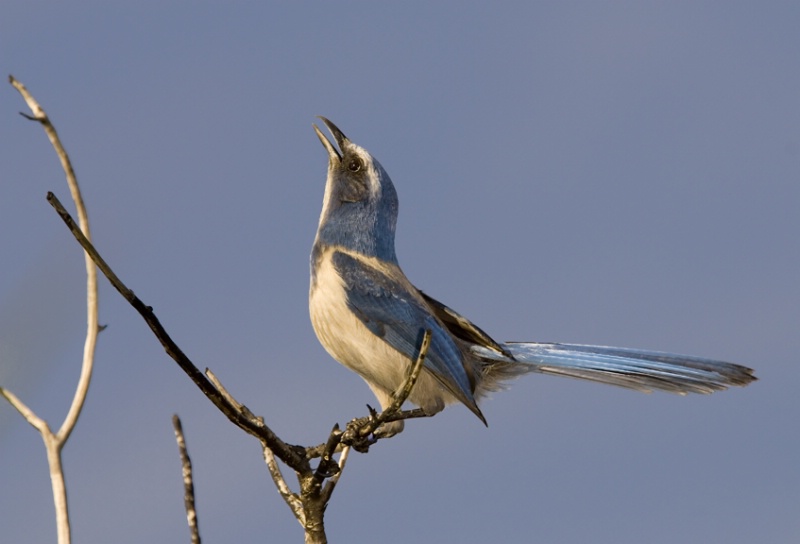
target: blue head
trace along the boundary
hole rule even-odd
[[[398,211],[398,201],[395,189],[386,171],[367,151],[352,142],[332,123],[324,117],[320,117],[332,134],[339,150],[325,137],[315,124],[314,128],[329,156],[328,172],[323,204],[315,245],[339,245],[366,255],[397,264],[394,242],[395,230]]]

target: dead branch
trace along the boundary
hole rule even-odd
[[[58,431],[53,433],[46,421],[40,418],[13,393],[0,386],[0,393],[41,435],[45,444],[51,479],[57,525],[57,535],[59,544],[68,544],[71,540],[70,527],[66,489],[61,458],[61,452],[77,422],[85,402],[92,375],[97,337],[100,330],[98,322],[97,272],[91,257],[85,255],[87,278],[87,328],[80,377],[68,412]],[[21,95],[33,114],[20,113],[27,119],[39,122],[44,129],[61,163],[78,214],[81,233],[87,240],[91,239],[87,213],[72,164],[54,126],[43,109],[21,82],[9,75],[9,82]]]
[[[79,243],[114,287],[138,312],[149,326],[167,353],[184,371],[217,408],[232,422],[243,430],[259,439],[269,468],[278,489],[306,531],[306,542],[326,543],[323,518],[325,509],[346,462],[349,446],[365,452],[380,439],[374,432],[383,423],[431,415],[419,409],[403,411],[401,407],[408,397],[421,371],[430,341],[431,331],[426,331],[421,344],[418,357],[411,366],[403,383],[393,396],[394,402],[380,414],[371,408],[369,416],[352,420],[343,433],[336,425],[323,445],[306,447],[289,444],[280,439],[265,423],[263,418],[255,415],[228,392],[210,370],[206,370],[207,376],[202,373],[171,338],[150,307],[146,305],[123,283],[81,231],[53,193],[48,193],[47,198]],[[299,496],[290,491],[274,461],[273,454],[296,472],[300,488]],[[311,467],[310,460],[320,457],[316,470]],[[338,462],[333,456],[340,452]]]
[[[187,522],[190,530],[191,540],[192,544],[200,544],[201,540],[200,538],[195,503],[192,466],[187,449],[181,421],[176,413],[172,419],[182,467],[182,474],[184,486],[184,501],[187,518]]]

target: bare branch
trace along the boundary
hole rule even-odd
[[[263,455],[271,476],[278,489],[279,493],[292,511],[296,518],[303,527],[306,527],[306,519],[303,504],[298,495],[292,492],[285,480],[272,451],[266,445],[262,443]]]
[[[213,385],[183,352],[168,334],[150,307],[144,304],[116,275],[90,242],[76,226],[74,221],[53,193],[48,193],[47,199],[61,217],[76,239],[115,288],[137,311],[149,326],[167,353],[193,381],[214,405],[232,422],[245,431],[266,442],[272,451],[284,462],[298,472],[309,470],[307,459],[299,452],[302,448],[293,447],[281,440],[263,421],[254,417],[250,417],[235,405],[231,404]]]
[[[394,392],[392,396],[392,403],[378,416],[377,421],[378,425],[391,420],[389,418],[394,416],[401,412],[401,408],[403,404],[408,398],[412,391],[421,372],[430,344],[432,335],[431,330],[426,330],[419,348],[419,353],[414,363],[409,369],[405,379],[399,390]]]
[[[353,420],[349,422],[345,431],[340,435],[339,442],[344,445],[351,446],[361,452],[365,452],[382,437],[374,433],[381,425],[385,423],[407,419],[432,416],[421,409],[402,411],[401,407],[410,394],[421,372],[430,343],[431,337],[431,330],[426,330],[421,342],[417,358],[408,370],[404,381],[392,396],[392,403],[378,415],[370,406],[370,416]],[[307,457],[311,457],[309,451],[313,449],[315,454],[320,446],[307,449]],[[328,450],[327,443],[320,453],[324,456]]]
[[[245,405],[241,403],[232,396],[223,385],[219,379],[210,369],[206,368],[205,374],[213,385],[226,400],[228,402],[238,410],[241,411],[244,416],[259,422],[262,426],[264,423],[263,417],[257,416]]]
[[[324,503],[328,502],[344,470],[350,451],[350,446],[345,446],[342,450],[338,462],[338,470],[334,475],[330,477],[328,481],[325,485],[321,493]]]
[[[200,544],[201,540],[200,538],[195,503],[195,499],[193,481],[192,466],[187,449],[181,421],[178,415],[174,414],[172,420],[182,466],[182,474],[184,485],[184,500],[187,517],[187,521],[189,526],[192,544]]]
[[[262,440],[262,452],[270,474],[277,488],[279,493],[292,511],[301,526],[305,527],[306,520],[303,505],[298,495],[292,492],[285,480],[272,451],[266,442]],[[205,373],[208,378],[224,398],[232,405],[249,417],[257,418],[258,420],[263,422],[263,418],[253,415],[251,411],[243,404],[236,400],[227,390],[216,376],[210,369],[206,369]]]
[[[408,371],[404,381],[393,395],[393,404],[380,414],[368,405],[370,412],[369,416],[354,419],[349,422],[344,433],[335,427],[326,443],[304,448],[307,459],[323,458],[332,454],[342,452],[350,446],[363,453],[372,445],[382,438],[388,437],[373,435],[374,431],[383,423],[410,419],[431,417],[432,415],[419,408],[408,410],[399,410],[407,398],[420,374],[429,345],[430,330],[426,334],[420,347],[420,354]],[[334,450],[329,450],[331,439],[335,433],[339,433],[339,439]],[[340,469],[344,467],[340,457]]]
[[[63,444],[56,436],[51,433],[43,433],[42,436],[46,449],[56,516],[57,536],[59,544],[69,544],[71,541],[71,533],[70,522],[65,482],[62,463],[61,452]]]
[[[95,349],[99,330],[98,317],[97,273],[90,256],[84,255],[87,275],[87,328],[81,372],[75,394],[69,410],[57,434],[62,447],[74,428],[85,401],[92,375]],[[88,217],[75,173],[69,157],[52,123],[44,110],[21,82],[9,75],[9,82],[21,95],[34,115],[25,117],[39,122],[44,129],[61,163],[71,195],[75,204],[81,230],[87,239],[91,240]]]
[[[358,451],[365,452],[382,437],[373,433],[384,423],[415,417],[430,416],[422,410],[401,411],[401,407],[410,394],[420,374],[430,343],[431,331],[426,329],[419,348],[419,354],[409,369],[403,383],[393,395],[393,402],[379,415],[370,407],[370,416],[350,421],[344,433],[335,424],[325,445],[305,449],[305,458],[320,457],[320,461],[314,474],[297,472],[300,489],[299,499],[302,509],[298,508],[295,495],[290,493],[274,462],[270,470],[282,496],[304,528],[306,543],[323,543],[327,542],[324,530],[324,513],[331,496],[340,478],[349,454],[351,446]],[[332,456],[338,451],[342,451],[337,463]]]
[[[48,200],[61,217],[76,239],[115,288],[143,317],[166,351],[212,402],[235,424],[247,432],[259,438],[267,465],[281,495],[303,527],[306,535],[306,542],[326,542],[323,518],[326,506],[345,466],[350,446],[364,452],[382,437],[373,434],[383,423],[431,415],[420,409],[402,411],[401,407],[410,394],[421,372],[430,342],[431,330],[426,330],[419,348],[419,355],[411,366],[403,383],[394,394],[392,404],[380,414],[371,409],[370,416],[351,421],[343,434],[336,425],[324,445],[307,448],[289,445],[276,436],[266,424],[229,393],[209,369],[204,376],[170,337],[153,312],[151,307],[147,306],[127,288],[76,226],[73,219],[52,193],[48,193]],[[299,495],[291,492],[281,473],[274,456],[278,457],[297,473],[301,489]],[[312,471],[308,460],[317,457],[322,458],[316,470]],[[336,452],[341,452],[338,462],[333,459]]]
[[[21,414],[24,419],[43,435],[48,434],[52,434],[46,421],[37,416],[23,401],[10,391],[4,388],[0,387],[0,394]]]
[[[98,322],[97,270],[89,256],[84,255],[87,274],[87,329],[80,375],[70,407],[60,428],[56,433],[52,432],[48,424],[38,416],[10,391],[0,388],[0,394],[10,402],[24,418],[40,432],[46,447],[56,514],[58,543],[68,544],[71,540],[67,498],[61,458],[61,452],[76,424],[85,402],[93,370],[95,349],[100,328]],[[82,233],[86,239],[91,239],[87,213],[71,161],[58,136],[56,129],[43,109],[21,82],[17,81],[13,76],[9,76],[9,82],[21,95],[34,115],[21,114],[28,119],[38,121],[44,129],[62,165],[70,192],[75,203]]]
[[[342,434],[337,423],[333,428],[320,458],[320,461],[315,472],[315,477],[320,481],[333,476],[339,472],[338,463],[333,459],[333,455],[340,444],[342,438]]]

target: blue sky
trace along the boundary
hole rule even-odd
[[[330,359],[315,339],[307,314],[308,256],[322,200],[327,157],[310,126],[323,114],[383,163],[400,193],[397,255],[411,281],[466,315],[499,340],[559,341],[641,347],[731,360],[753,366],[761,380],[748,388],[702,397],[650,395],[563,379],[531,375],[483,404],[488,430],[462,406],[408,425],[403,434],[351,459],[326,515],[329,539],[342,542],[796,542],[800,532],[798,360],[800,191],[800,8],[793,2],[672,2],[434,3],[230,3],[4,3],[0,20],[0,66],[26,84],[54,120],[78,172],[97,246],[119,275],[149,305],[199,367],[211,367],[231,391],[291,443],[319,444],[333,425],[363,414],[374,398],[362,380]],[[96,373],[85,412],[64,453],[75,542],[174,542],[186,538],[179,465],[169,417],[181,414],[195,468],[201,531],[206,541],[299,542],[300,528],[274,489],[254,440],[229,425],[170,361],[133,310],[103,280]],[[16,115],[25,104],[8,84],[0,86],[0,251],[0,380],[56,426],[68,407],[80,362],[84,324],[82,255],[43,197],[49,189],[69,199],[60,167],[40,128]],[[8,406],[0,403],[0,523],[4,542],[53,542],[52,502],[42,441]]]

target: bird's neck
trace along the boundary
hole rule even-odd
[[[320,252],[329,247],[336,247],[368,257],[372,257],[393,264],[397,264],[397,260],[393,238],[361,231],[346,232],[336,228],[327,228],[323,226],[318,230],[312,252]]]
[[[397,264],[394,239],[395,233],[395,222],[392,217],[388,217],[384,214],[379,214],[367,207],[359,209],[357,204],[347,209],[340,208],[333,213],[323,213],[315,239],[315,247],[340,247],[369,257],[373,257],[390,263]]]

